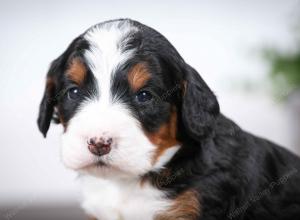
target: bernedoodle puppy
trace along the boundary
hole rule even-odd
[[[265,219],[295,220],[300,219],[300,159],[283,148],[246,132],[241,129],[233,122],[220,113],[218,101],[213,93],[194,68],[188,65],[164,36],[151,28],[131,19],[118,19],[97,24],[73,40],[63,54],[53,61],[47,75],[45,92],[41,102],[38,123],[40,131],[46,136],[51,120],[64,126],[61,149],[63,164],[79,173],[83,196],[82,206],[88,215],[100,220],[195,220],[248,219],[246,220]]]

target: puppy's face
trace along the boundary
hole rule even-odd
[[[158,169],[165,165],[179,149],[181,145],[178,136],[179,124],[184,120],[181,115],[183,111],[191,111],[182,106],[182,93],[189,93],[186,84],[188,80],[183,74],[187,67],[176,51],[165,38],[153,30],[139,23],[128,20],[117,20],[99,24],[91,28],[82,35],[75,39],[64,53],[52,63],[47,78],[45,94],[40,107],[40,115],[38,121],[40,130],[46,135],[52,116],[65,127],[62,137],[62,159],[66,166],[78,170],[93,167],[107,167],[136,175],[142,175],[151,170]],[[203,132],[198,129],[195,133]]]

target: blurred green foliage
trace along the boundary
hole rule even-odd
[[[296,90],[300,89],[300,32],[298,28],[297,37],[295,48],[292,52],[284,52],[278,49],[274,48],[270,48],[264,49],[264,56],[270,65],[270,71],[269,76],[271,79],[275,94],[280,97],[285,98],[292,92]]]

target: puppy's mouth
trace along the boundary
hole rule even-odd
[[[109,168],[110,166],[110,165],[102,160],[103,159],[99,157],[97,158],[85,166],[82,167],[77,170],[87,170],[93,168]]]
[[[104,162],[100,156],[98,159],[98,160],[84,167],[77,171],[84,173],[88,173],[86,174],[97,176],[95,177],[102,176],[100,177],[110,176],[112,172],[118,175],[116,175],[116,177],[119,175],[122,176],[130,174],[117,166],[114,165],[107,162]]]
[[[99,158],[99,161],[98,161],[93,164],[90,165],[93,166],[96,168],[109,168],[113,166],[109,164],[110,163],[105,162]]]

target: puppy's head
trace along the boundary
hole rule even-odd
[[[210,133],[219,110],[216,98],[195,70],[186,64],[174,48],[162,35],[150,28],[137,22],[128,19],[104,22],[92,27],[73,41],[62,55],[52,62],[47,76],[45,93],[40,106],[38,125],[45,137],[52,119],[64,126],[64,132],[62,136],[62,158],[65,165],[73,169],[81,170],[91,166],[112,168],[136,175],[141,175],[164,166],[180,148],[186,137],[199,141]]]

